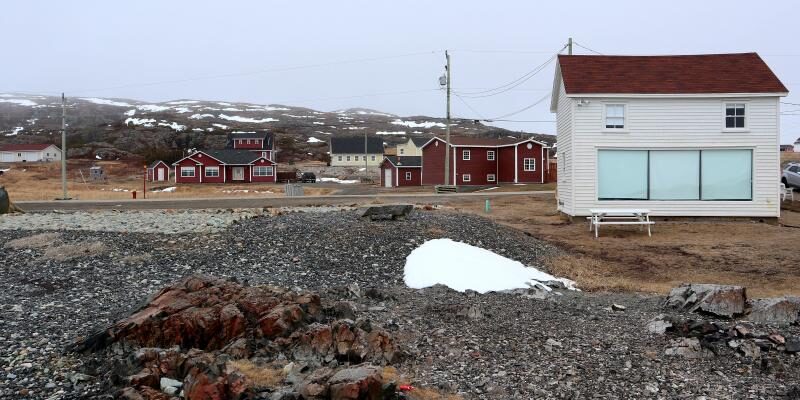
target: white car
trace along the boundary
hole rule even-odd
[[[787,186],[785,187],[791,187],[800,188],[800,164],[796,163],[789,163],[783,171],[781,179],[781,182]]]

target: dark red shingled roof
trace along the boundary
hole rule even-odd
[[[4,145],[0,145],[0,151],[38,151],[43,150],[52,145],[50,144],[6,144]]]
[[[560,55],[558,59],[567,94],[686,94],[757,93],[788,93],[786,88],[757,53],[733,54],[649,56]]]

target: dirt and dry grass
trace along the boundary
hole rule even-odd
[[[283,368],[277,368],[267,365],[259,365],[248,359],[241,359],[227,362],[228,368],[236,370],[243,374],[247,378],[248,384],[260,389],[278,387],[286,376]]]
[[[485,216],[499,223],[519,229],[566,250],[564,254],[547,261],[547,268],[555,274],[576,280],[582,288],[588,290],[635,291],[665,293],[674,286],[684,282],[701,282],[744,285],[752,296],[800,295],[800,200],[787,205],[784,211],[779,225],[747,221],[722,221],[702,220],[666,222],[661,220],[655,225],[652,238],[635,227],[615,226],[602,227],[600,238],[594,239],[586,223],[571,223],[556,211],[555,199],[551,196],[528,196],[523,200],[519,198],[499,198],[492,201],[492,212],[485,214],[483,201],[458,200],[451,203],[455,209]]]

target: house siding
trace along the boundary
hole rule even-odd
[[[546,167],[546,164],[542,158],[543,150],[541,145],[534,143],[530,143],[532,148],[528,149],[528,143],[524,143],[516,146],[515,147],[517,154],[517,182],[522,183],[543,183],[543,172]],[[532,158],[535,160],[534,171],[524,171],[524,158]]]
[[[390,182],[391,187],[416,186],[422,186],[422,172],[420,167],[396,167],[386,160],[381,164],[380,185],[382,187],[386,187],[385,176],[385,170],[390,169],[392,172],[392,182]],[[406,179],[406,172],[411,172],[411,180]]]
[[[506,146],[498,149],[498,180],[502,183],[513,183],[515,180],[514,158],[515,146]]]
[[[259,139],[250,139],[249,145],[247,142],[248,139],[233,139],[233,149],[259,150],[263,149],[263,140]]]
[[[178,162],[175,168],[175,179],[176,183],[200,183],[200,166],[196,165],[196,162],[192,160],[187,158]],[[195,177],[181,177],[181,167],[193,167],[195,170]]]
[[[258,176],[252,175],[252,182],[265,183],[274,183],[276,180],[276,166],[272,162],[266,161],[262,159],[254,163],[253,166],[273,166],[273,172],[272,176]],[[249,175],[245,175],[245,179],[249,179]]]
[[[455,147],[455,153],[457,158],[456,165],[457,185],[491,185],[496,184],[498,156],[497,152],[497,148],[471,147]],[[487,151],[495,151],[495,160],[487,160]],[[470,160],[463,160],[463,151],[470,151]],[[489,182],[487,178],[488,174],[495,174],[495,182]],[[464,174],[470,174],[470,181],[464,181]]]
[[[434,140],[422,148],[422,185],[439,185],[444,184],[445,146],[443,141]],[[452,178],[453,170],[454,156],[451,152],[450,163],[451,184],[453,183]],[[439,145],[435,145],[438,141]]]
[[[574,100],[566,96],[563,80],[559,80],[559,94],[557,106],[557,165],[557,197],[558,209],[570,215],[574,214],[573,207],[572,156],[572,117],[574,106]]]
[[[566,166],[572,161],[571,173],[558,173],[559,200],[564,202],[562,210],[568,214],[580,216],[588,215],[591,208],[614,207],[649,208],[654,216],[730,216],[779,217],[778,186],[779,160],[778,97],[728,98],[679,97],[671,98],[648,98],[592,98],[583,107],[572,107],[566,102],[559,98],[558,133],[559,162],[563,162],[562,152],[571,151]],[[626,149],[715,149],[738,148],[753,150],[752,201],[598,201],[596,183],[597,151],[603,148]],[[747,103],[747,132],[723,132],[724,104],[727,100]],[[626,104],[626,132],[604,132],[602,128],[603,106],[609,102]],[[561,96],[565,98],[562,84]]]
[[[331,154],[331,166],[342,166],[363,167],[365,164],[363,157],[364,155],[363,153],[357,154],[341,154]],[[383,159],[383,154],[375,153],[376,154],[367,153],[368,160],[367,165],[371,167],[375,167],[380,166],[381,162]],[[337,160],[340,155],[342,157],[342,161]],[[347,161],[347,156],[350,156],[350,161]],[[355,161],[355,156],[358,156],[358,161]],[[373,162],[372,157],[376,158]]]
[[[413,140],[409,140],[405,143],[399,144],[396,147],[397,151],[396,155],[401,156],[418,156],[422,155],[422,150],[414,144]]]

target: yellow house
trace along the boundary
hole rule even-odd
[[[400,144],[396,146],[397,150],[396,156],[421,156],[422,152],[421,147],[430,140],[430,138],[418,137],[409,137],[405,143]]]

